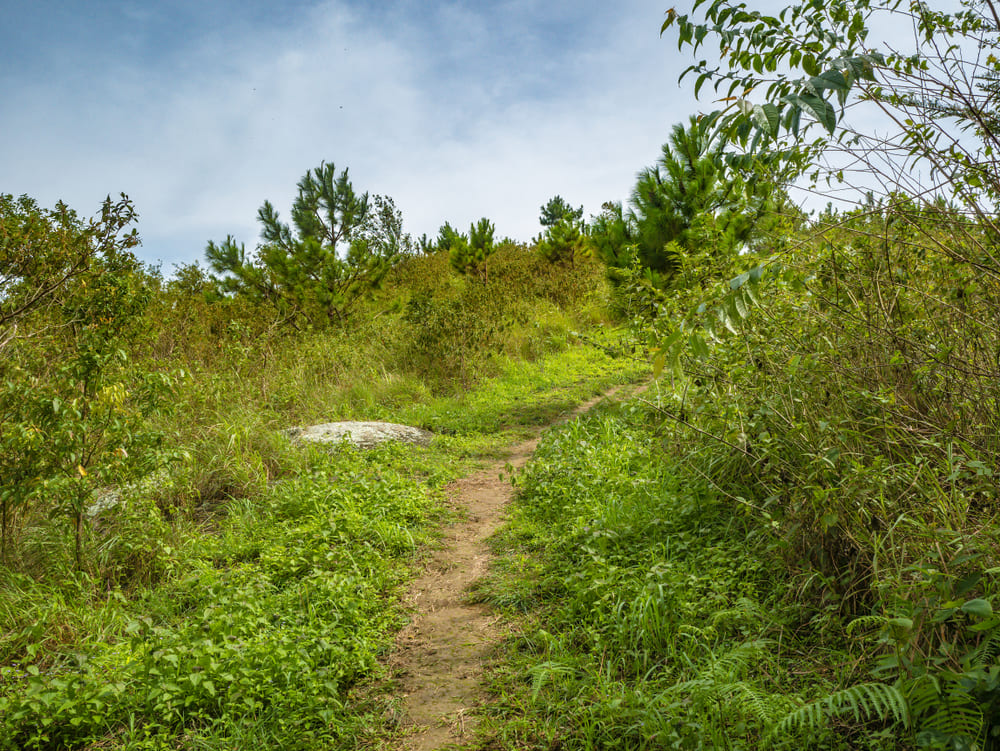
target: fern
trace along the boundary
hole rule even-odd
[[[736,719],[743,719],[762,733],[772,726],[776,718],[785,715],[794,701],[791,697],[777,693],[773,693],[754,685],[749,677],[759,673],[761,666],[773,658],[773,643],[764,639],[743,643],[718,656],[714,656],[707,665],[689,665],[697,677],[671,686],[657,696],[657,701],[665,703],[680,695],[693,713],[701,715],[706,727],[711,726],[724,733]]]
[[[766,728],[772,725],[777,716],[788,711],[788,705],[795,702],[789,697],[765,692],[745,682],[734,683],[729,687],[733,693],[732,699],[741,714],[755,718],[762,728]]]
[[[736,625],[743,625],[757,627],[764,619],[764,615],[757,603],[747,597],[739,597],[733,608],[716,612],[710,619],[710,626],[715,629],[729,627]]]
[[[737,676],[745,675],[770,653],[773,648],[773,642],[766,640],[757,640],[743,643],[714,660],[709,668],[706,676],[712,680],[718,680],[722,678],[731,680]]]
[[[767,654],[772,642],[764,640],[758,640],[741,644],[722,655],[713,659],[708,666],[697,666],[689,660],[688,665],[694,671],[698,673],[698,677],[674,685],[668,688],[666,694],[687,694],[700,695],[706,692],[713,697],[721,695],[729,696],[727,688],[741,681],[741,677],[751,672]]]
[[[808,730],[822,728],[830,717],[849,715],[857,722],[870,720],[889,721],[909,727],[910,715],[906,698],[897,688],[880,683],[867,683],[848,687],[799,708],[784,717],[773,729],[768,739],[771,743],[783,737]]]
[[[846,633],[849,637],[857,629],[867,630],[866,631],[884,627],[888,621],[885,616],[877,615],[871,616],[861,616],[854,619],[846,626]]]
[[[947,741],[963,739],[974,748],[985,730],[984,717],[975,700],[958,686],[942,685],[934,676],[926,675],[911,682],[907,691],[910,708],[920,735],[939,741]]]
[[[971,669],[984,669],[996,663],[998,655],[1000,655],[1000,631],[993,629],[985,640],[969,653],[970,663]]]

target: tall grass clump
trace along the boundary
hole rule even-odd
[[[654,412],[635,407],[583,418],[550,433],[519,482],[520,491],[510,527],[495,542],[502,555],[493,576],[479,588],[479,597],[524,618],[519,634],[509,639],[494,669],[496,701],[488,707],[488,739],[502,748],[632,749],[797,748],[882,748],[876,729],[904,723],[905,699],[881,686],[858,689],[812,721],[787,719],[802,706],[831,692],[839,680],[855,678],[850,668],[829,666],[830,654],[810,651],[797,635],[800,607],[788,599],[788,584],[768,526],[752,516],[731,514],[728,500],[701,478],[687,476],[666,462]],[[855,731],[827,718],[854,715],[872,723],[866,732]]]

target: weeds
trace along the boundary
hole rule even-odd
[[[549,434],[519,482],[521,491],[510,527],[495,542],[503,555],[494,575],[480,589],[478,596],[513,614],[528,613],[521,635],[511,638],[499,655],[494,674],[497,702],[489,706],[488,738],[506,748],[559,746],[566,749],[758,748],[769,742],[771,732],[808,697],[823,695],[833,684],[818,670],[803,671],[810,658],[796,652],[805,647],[793,635],[805,613],[789,597],[770,534],[753,519],[728,513],[724,502],[705,483],[677,477],[656,455],[656,442],[641,411],[603,414],[582,419]],[[789,719],[776,747],[842,748],[847,741],[833,728],[817,722],[804,729]]]
[[[623,376],[620,366],[600,350],[588,348],[545,356],[529,367],[506,362],[499,377],[466,394],[396,408],[382,402],[380,417],[435,426],[442,434],[429,449],[389,444],[369,452],[296,447],[269,428],[267,413],[236,407],[202,431],[160,481],[135,488],[112,511],[95,518],[92,533],[96,571],[50,582],[5,570],[0,609],[6,628],[0,636],[0,748],[118,747],[123,748],[231,748],[240,743],[265,743],[284,748],[350,747],[354,738],[394,732],[360,702],[348,699],[353,687],[376,676],[401,617],[394,603],[415,554],[442,513],[439,489],[511,432],[523,431]]]

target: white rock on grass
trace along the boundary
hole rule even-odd
[[[382,422],[347,421],[292,428],[281,431],[293,440],[323,443],[338,443],[345,440],[362,449],[369,449],[387,441],[398,441],[420,445],[427,445],[433,436],[431,432],[411,426]],[[156,488],[170,482],[169,474],[164,469],[121,488],[103,489],[94,493],[92,501],[86,509],[87,516],[93,518],[101,514],[118,508],[127,495],[150,492]]]
[[[163,487],[169,487],[173,484],[169,473],[163,468],[149,475],[118,488],[104,488],[96,490],[91,495],[92,501],[85,510],[87,516],[93,518],[103,513],[117,509],[124,502],[125,498],[137,495],[148,495]]]
[[[291,428],[282,432],[293,440],[324,443],[338,443],[345,440],[361,449],[369,449],[387,441],[399,441],[421,445],[427,445],[433,436],[431,432],[418,428],[394,423],[346,421]]]

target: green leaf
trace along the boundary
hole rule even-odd
[[[743,289],[736,291],[733,295],[735,308],[740,319],[746,319],[748,312],[748,308],[743,293]]]
[[[675,350],[672,354],[669,363],[671,371],[674,377],[678,379],[683,379],[684,376],[682,366],[681,368],[680,354],[679,350]]]
[[[773,103],[766,103],[762,105],[754,105],[751,116],[755,124],[769,135],[773,137],[777,136],[780,117],[779,109]]]
[[[967,626],[967,630],[974,632],[990,631],[1000,625],[1000,618],[994,615],[981,621]]]
[[[976,598],[965,602],[961,607],[962,611],[968,614],[984,618],[993,615],[993,609],[991,605],[987,600],[980,598]]]
[[[710,352],[708,346],[703,337],[696,333],[693,333],[690,337],[689,342],[692,351],[696,357],[702,360],[708,359]]]
[[[719,322],[733,334],[739,334],[733,325],[730,317],[724,308],[721,307],[716,310],[716,316]]]
[[[667,357],[667,353],[665,350],[661,350],[654,359],[652,367],[654,379],[659,377],[662,372],[666,362]]]
[[[835,111],[832,105],[826,100],[816,95],[810,94],[804,94],[797,97],[799,105],[810,113],[828,132],[833,133],[836,127],[837,120]]]
[[[840,92],[845,92],[849,90],[849,85],[841,70],[832,69],[810,79],[810,83],[816,90],[829,89]]]

